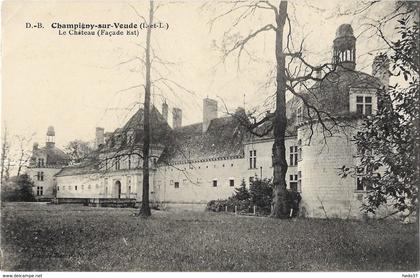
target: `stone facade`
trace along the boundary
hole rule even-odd
[[[341,166],[352,167],[357,165],[357,150],[351,139],[359,128],[364,116],[375,113],[377,106],[377,90],[386,87],[389,79],[386,69],[380,69],[381,65],[389,65],[382,59],[375,59],[374,76],[356,71],[355,50],[356,42],[350,25],[339,26],[334,44],[333,59],[338,69],[329,74],[301,94],[317,108],[334,116],[340,124],[330,126],[331,135],[327,136],[319,120],[311,117],[301,99],[294,97],[287,102],[288,124],[285,137],[286,157],[289,166],[286,178],[288,188],[302,194],[301,213],[310,217],[362,217],[360,206],[367,189],[359,187],[357,176],[342,177],[338,174]],[[203,122],[182,127],[182,111],[178,108],[174,109],[175,120],[172,128],[167,124],[168,105],[164,102],[161,113],[153,106],[151,110],[151,122],[150,197],[151,201],[167,204],[182,205],[204,204],[211,200],[229,198],[244,180],[248,187],[253,178],[273,178],[272,155],[273,136],[271,132],[262,137],[253,136],[244,126],[242,120],[247,119],[244,109],[238,109],[233,115],[217,118],[217,102],[206,97],[203,101]],[[56,176],[58,198],[135,198],[140,201],[142,192],[142,162],[141,155],[143,110],[141,109],[122,127],[104,137],[102,129],[97,129],[97,149],[94,158],[78,165],[63,168]],[[332,123],[329,118],[323,118],[327,126]]]
[[[30,164],[27,170],[28,175],[34,183],[33,190],[34,197],[38,200],[46,200],[54,198],[56,194],[56,179],[55,175],[65,166],[69,164],[70,158],[62,151],[55,147],[55,133],[53,127],[49,127],[46,136],[47,140],[46,141],[45,147],[39,148],[38,143],[34,143]]]

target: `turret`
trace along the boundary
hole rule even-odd
[[[55,146],[55,131],[53,126],[49,126],[47,130],[46,137],[46,147],[51,148]]]
[[[350,24],[343,24],[339,26],[336,32],[336,37],[333,42],[333,63],[338,66],[338,69],[343,68],[350,70],[355,70],[356,62],[356,38],[354,37],[353,30]]]

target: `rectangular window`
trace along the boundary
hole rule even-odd
[[[300,193],[302,190],[302,175],[301,171],[298,171],[297,180],[298,184],[297,185],[297,189]]]
[[[217,187],[218,186],[216,178],[214,181],[213,179],[213,187]]]
[[[131,155],[128,155],[128,169],[131,169]]]
[[[174,188],[179,188],[179,182],[175,182],[174,184]]]
[[[133,130],[131,130],[127,132],[127,140],[128,144],[131,144],[129,145],[133,144],[135,138],[134,134],[135,135]]]
[[[44,179],[44,172],[37,172],[37,180],[39,181],[43,181]]]
[[[290,146],[289,151],[289,165],[292,166],[297,166],[298,158],[298,146]]]
[[[249,184],[251,185],[254,181],[254,177],[252,176],[253,177],[249,177]]]
[[[229,185],[230,187],[234,187],[235,183],[234,185],[234,179],[230,179],[229,181]]]
[[[370,185],[365,177],[365,176],[367,173],[366,168],[360,167],[356,167],[356,175],[357,173],[356,182],[356,190],[360,191],[364,191],[372,189]]]
[[[250,169],[254,169],[257,168],[256,163],[256,150],[251,150],[250,152],[249,165]]]
[[[75,191],[77,191],[77,186],[75,186]]]
[[[298,175],[289,175],[289,186],[291,190],[297,192],[298,190]]]
[[[117,158],[115,160],[115,170],[120,170],[120,160],[121,159]]]
[[[57,186],[57,191],[59,191],[59,186]]]
[[[356,190],[361,191],[365,190],[364,189],[363,182],[363,177],[359,177],[358,175],[357,180]]]
[[[302,153],[303,155],[302,150],[302,141],[300,138],[298,141],[298,161],[301,161],[302,159]]]
[[[371,115],[372,113],[372,97],[370,96],[356,96],[356,111],[358,114]]]
[[[303,116],[302,109],[300,106],[297,110],[297,123],[301,123],[303,120]]]
[[[44,187],[40,186],[38,187],[37,188],[37,196],[42,196],[43,194],[43,188]]]

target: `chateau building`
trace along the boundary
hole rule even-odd
[[[55,146],[55,132],[54,127],[49,126],[46,135],[46,142],[44,147],[40,148],[38,144],[34,142],[31,160],[27,170],[27,173],[33,182],[34,183],[33,190],[34,195],[37,200],[48,200],[53,198],[56,196],[55,189],[56,182],[55,175],[70,162],[69,156]]]
[[[382,55],[374,59],[372,76],[356,70],[356,40],[351,25],[345,24],[338,28],[333,45],[333,62],[336,66],[335,70],[322,76],[307,90],[300,92],[304,99],[323,113],[322,122],[311,113],[301,98],[294,97],[287,102],[286,156],[288,164],[287,185],[289,189],[300,192],[302,197],[301,212],[310,217],[361,217],[360,206],[367,189],[361,179],[356,176],[341,178],[337,171],[344,165],[350,167],[358,165],[357,150],[351,139],[359,129],[364,117],[374,114],[377,109],[377,91],[388,86],[388,62]],[[274,139],[271,131],[263,137],[258,137],[249,132],[242,122],[246,117],[244,109],[239,107],[234,114],[219,118],[217,101],[207,98],[203,102],[203,121],[182,127],[182,109],[173,108],[173,127],[168,126],[168,105],[164,102],[160,113],[156,107],[151,108],[150,196],[152,201],[169,204],[204,206],[210,200],[229,198],[243,180],[248,185],[254,178],[272,178],[272,147]],[[94,155],[80,164],[62,167],[55,172],[57,198],[136,199],[141,201],[142,187],[142,171],[143,109],[139,109],[124,126],[107,135],[101,127],[96,130],[96,150]],[[35,173],[41,168],[31,168]]]

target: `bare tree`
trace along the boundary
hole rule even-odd
[[[99,161],[99,168],[104,174],[114,167],[119,169],[120,161],[130,159],[135,156],[139,164],[134,166],[136,168],[142,168],[143,174],[142,200],[139,215],[147,217],[151,215],[150,206],[150,171],[155,165],[154,161],[160,160],[163,164],[177,168],[168,161],[160,158],[158,154],[153,153],[153,148],[158,144],[167,145],[166,139],[173,135],[169,131],[169,126],[166,122],[160,126],[155,126],[151,123],[155,110],[151,102],[152,95],[158,95],[166,101],[167,99],[164,93],[169,92],[178,98],[177,91],[181,91],[189,94],[194,95],[194,92],[186,88],[168,77],[171,71],[170,67],[176,65],[174,62],[167,61],[158,55],[155,51],[152,44],[152,39],[153,29],[160,24],[155,24],[155,18],[157,10],[161,8],[162,4],[152,0],[149,0],[148,16],[147,20],[134,6],[130,5],[134,12],[142,21],[147,31],[145,44],[136,43],[142,50],[144,54],[136,56],[118,64],[120,66],[136,62],[141,64],[140,69],[144,79],[144,83],[134,85],[118,91],[118,93],[140,88],[144,88],[144,100],[140,94],[140,100],[127,110],[131,112],[137,105],[144,106],[133,117],[136,130],[132,130],[133,126],[127,125],[120,129],[114,132],[108,140],[108,147],[109,154]],[[162,136],[161,132],[166,133]]]
[[[310,139],[314,132],[313,125],[316,123],[321,125],[323,134],[327,136],[332,136],[336,127],[341,127],[345,125],[337,120],[333,114],[311,102],[316,92],[310,86],[313,82],[322,81],[332,72],[336,69],[335,63],[328,63],[318,66],[312,66],[305,59],[303,53],[303,39],[298,50],[293,51],[292,27],[288,12],[288,2],[283,0],[276,5],[267,0],[245,1],[238,0],[229,2],[221,1],[223,5],[229,8],[211,20],[209,24],[213,25],[224,16],[237,14],[232,28],[236,27],[241,21],[253,16],[258,10],[271,10],[273,15],[273,21],[251,32],[247,36],[234,39],[233,45],[228,46],[224,43],[222,47],[223,59],[233,53],[237,53],[238,64],[243,53],[250,55],[245,47],[260,34],[266,32],[274,32],[275,38],[275,79],[276,89],[273,98],[275,108],[274,113],[268,113],[259,119],[250,115],[249,119],[242,119],[243,123],[247,126],[251,133],[257,136],[263,136],[272,131],[274,136],[274,141],[272,149],[273,161],[273,182],[274,186],[273,197],[273,208],[271,216],[277,218],[287,218],[289,214],[288,197],[285,179],[288,167],[286,159],[285,140],[286,129],[288,124],[286,114],[286,93],[289,92],[302,101],[306,110],[306,117],[310,124]],[[233,37],[228,34],[233,29],[229,29],[224,35],[231,41]],[[298,89],[303,87],[307,93],[301,93]],[[261,132],[261,126],[266,126]],[[323,73],[320,78],[318,72]]]
[[[140,212],[140,214],[147,217],[151,215],[150,207],[149,202],[149,165],[150,143],[150,106],[151,84],[151,64],[150,57],[151,31],[151,27],[153,23],[154,9],[154,4],[152,0],[149,3],[149,28],[147,29],[146,44],[146,57],[145,66],[146,72],[144,104],[144,128],[143,151],[143,183],[142,202]]]
[[[9,177],[10,165],[10,144],[8,140],[8,131],[6,127],[3,130],[2,137],[1,158],[1,174],[0,178],[1,182],[7,181]]]
[[[81,162],[85,159],[92,155],[93,149],[89,144],[90,143],[80,140],[74,140],[70,142],[65,146],[64,151],[68,154],[71,159],[70,164],[76,164]]]
[[[32,153],[30,149],[27,147],[29,146],[33,136],[32,136],[28,138],[24,136],[16,136],[17,141],[19,146],[19,148],[17,151],[16,163],[17,171],[17,177],[19,177],[22,173],[22,169],[27,166],[28,163],[31,158]]]

